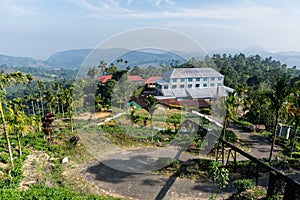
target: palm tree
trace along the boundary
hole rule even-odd
[[[60,111],[60,103],[61,89],[61,85],[59,83],[55,82],[54,81],[53,85],[55,93],[55,97],[57,105],[57,112],[59,115]]]
[[[272,138],[273,136],[271,147],[269,159],[269,164],[270,162],[271,164],[273,151],[276,139],[276,133],[279,117],[280,110],[285,100],[288,96],[290,93],[290,88],[287,82],[287,77],[283,75],[283,76],[278,77],[280,76],[275,77],[275,81],[271,88],[271,91],[267,92],[266,95],[270,100],[271,102],[271,107],[274,113],[275,117],[275,121],[274,126],[272,132]]]
[[[287,106],[286,110],[293,123],[294,127],[293,125],[294,130],[292,135],[290,137],[291,139],[290,156],[292,159],[292,156],[295,144],[297,137],[297,130],[300,124],[300,92],[298,87],[296,87],[293,92],[291,96],[290,101]]]
[[[107,63],[104,62],[106,61],[102,60],[99,62],[98,68],[100,69],[100,73],[101,71],[103,76],[105,73],[105,71]]]
[[[54,113],[52,107],[53,109],[53,106],[55,102],[55,97],[51,90],[49,89],[45,91],[45,98],[47,101],[47,105],[48,103],[50,113]]]
[[[160,103],[153,97],[155,96],[149,95],[145,100],[145,102],[147,106],[148,111],[150,115],[150,122],[151,138],[152,143],[153,141],[153,116],[154,112],[157,108],[156,104],[157,105]]]
[[[39,114],[41,115],[42,113],[40,105],[40,95],[38,94],[34,94],[32,98],[32,104],[34,100],[36,104],[35,104],[37,108]]]
[[[33,78],[29,75],[26,75],[20,72],[13,72],[9,74],[6,74],[0,73],[0,114],[1,120],[3,124],[3,129],[5,136],[7,144],[7,148],[9,153],[10,161],[13,167],[14,163],[13,160],[13,156],[10,142],[9,135],[10,134],[9,130],[7,126],[7,122],[5,116],[3,106],[5,105],[6,101],[6,87],[11,85],[14,84],[18,84],[22,83],[25,84],[29,83],[32,79]]]
[[[17,98],[10,101],[8,101],[7,104],[6,108],[8,111],[8,125],[13,132],[17,135],[18,145],[19,153],[19,157],[23,156],[22,155],[22,148],[21,141],[20,137],[25,135],[28,131],[27,117],[29,117],[24,113],[24,109],[27,107],[21,102],[23,101],[19,98]]]
[[[227,127],[231,120],[236,117],[236,108],[238,105],[235,91],[233,92],[229,92],[228,95],[225,100],[226,108],[225,118],[223,126],[222,134],[221,135],[223,140],[225,140],[226,133]],[[222,143],[222,165],[224,162],[224,149],[225,151],[224,143]]]
[[[71,130],[73,133],[74,129],[73,116],[73,96],[72,98],[74,88],[73,87],[72,85],[71,87],[65,90],[66,94],[65,92],[66,98],[67,106],[67,110],[69,117]]]
[[[65,116],[65,106],[67,102],[66,95],[66,89],[62,89],[64,90],[61,90],[60,95],[61,109],[63,119]]]
[[[38,80],[37,83],[38,85],[39,95],[42,111],[42,115],[46,114],[45,113],[44,111],[43,100],[43,94],[45,85],[42,81]]]

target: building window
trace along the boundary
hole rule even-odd
[[[164,87],[164,89],[168,89],[168,85],[164,85],[163,89]]]
[[[198,88],[200,87],[200,84],[196,84],[195,87]]]
[[[193,78],[188,78],[188,82],[192,82],[193,80]]]
[[[222,86],[222,83],[218,83],[218,86]]]
[[[177,85],[172,85],[172,89],[176,89],[177,87]]]
[[[181,78],[181,82],[185,82],[185,78]]]
[[[192,84],[188,84],[188,88],[192,88]]]
[[[184,85],[180,85],[180,88],[184,88]]]
[[[200,80],[199,76],[197,79],[196,77],[196,81],[199,82]]]
[[[214,87],[214,83],[210,83],[210,87]]]
[[[222,77],[218,77],[218,81],[221,81],[222,79]]]
[[[172,78],[173,82],[177,82],[177,78],[173,78],[173,80]]]
[[[204,82],[203,87],[207,87],[207,83],[205,83]]]
[[[207,77],[205,77],[204,76],[203,81],[207,81]]]
[[[211,81],[214,81],[215,79],[215,77],[211,77]]]

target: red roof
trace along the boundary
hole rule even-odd
[[[103,83],[105,83],[112,78],[112,75],[106,75],[98,77],[98,80]]]
[[[128,76],[128,81],[133,82],[139,81],[144,82],[144,79],[142,77],[138,76]],[[105,83],[112,78],[112,75],[104,75],[99,77],[98,76],[98,80],[103,83]]]
[[[148,78],[145,82],[145,84],[156,83],[154,82],[158,79],[164,78],[161,76],[155,76]]]
[[[211,105],[204,100],[181,100],[179,101],[175,98],[169,98],[167,99],[158,99],[159,102],[165,105],[170,106],[186,106],[190,108],[194,107],[197,108],[207,108]]]
[[[128,76],[128,81],[133,82],[137,81],[141,81],[144,82],[144,79],[142,77],[138,76]]]

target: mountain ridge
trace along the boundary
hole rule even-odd
[[[139,50],[130,51],[123,49],[100,49],[96,50],[85,48],[87,49],[73,49],[55,52],[45,60],[37,59],[30,57],[13,56],[0,54],[0,66],[5,65],[9,67],[16,66],[36,67],[56,69],[64,68],[73,69],[78,69],[83,64],[90,66],[96,66],[100,60],[97,55],[103,55],[103,57],[108,58],[108,63],[119,59],[128,60],[128,64],[133,67],[137,65],[150,65],[153,63],[161,63],[167,65],[177,60],[181,63],[187,60],[177,52],[167,51],[160,53],[148,51],[137,51]],[[291,51],[269,52],[259,47],[250,47],[243,50],[233,49],[223,49],[211,51],[211,54],[230,54],[232,55],[242,53],[247,56],[258,55],[263,58],[267,57],[271,57],[290,67],[296,66],[300,70],[300,52],[296,51]],[[89,55],[89,59],[85,60],[88,55]]]

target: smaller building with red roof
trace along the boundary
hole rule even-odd
[[[162,76],[155,76],[151,77],[145,80],[144,85],[145,83],[147,87],[150,88],[154,88],[155,90],[155,81],[159,79],[162,79],[164,77]]]
[[[128,76],[128,81],[134,83],[139,84],[143,84],[145,80],[142,77],[138,76]],[[97,78],[97,80],[101,82],[103,84],[105,84],[108,80],[112,79],[112,75],[104,75]]]

